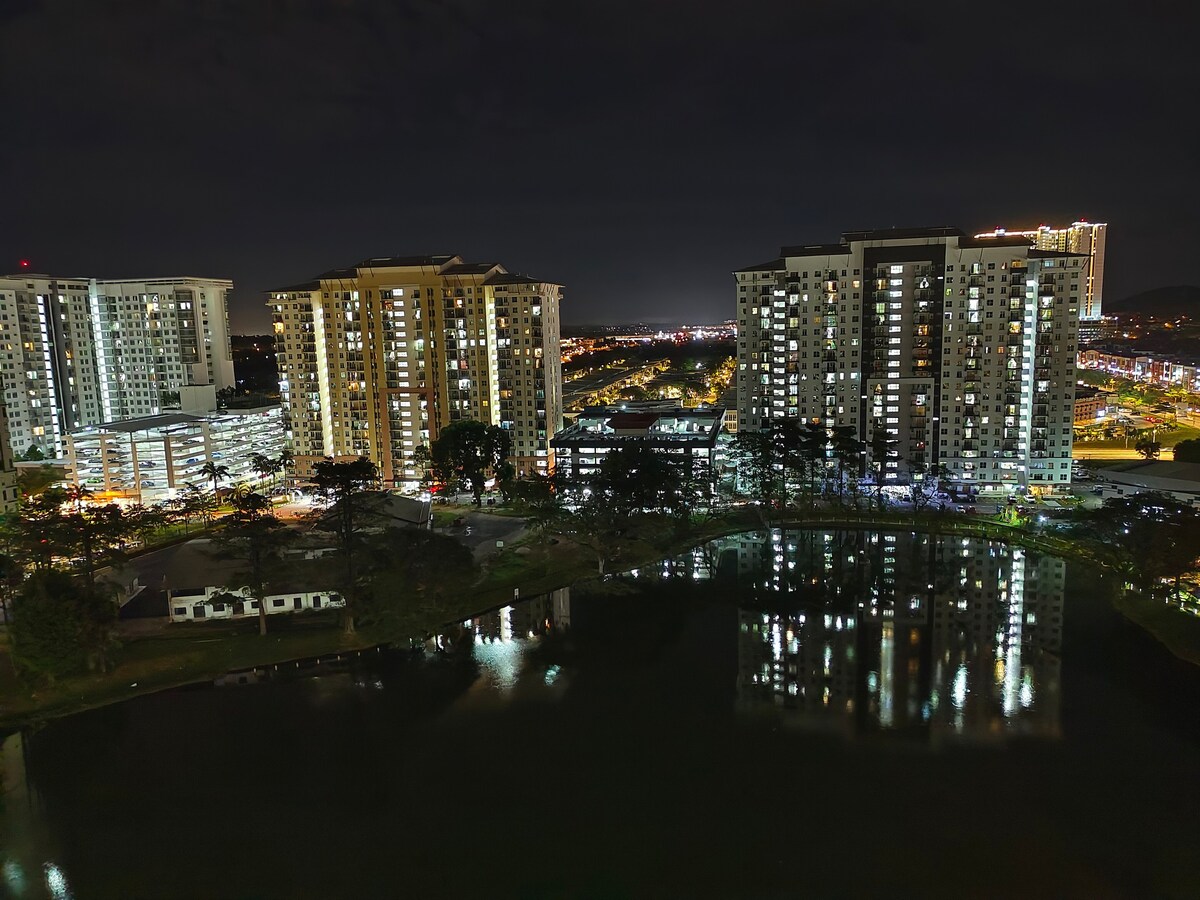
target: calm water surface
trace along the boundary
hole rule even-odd
[[[1200,897],[1200,676],[1110,611],[1107,586],[1094,572],[987,541],[896,533],[775,531],[737,536],[604,586],[525,602],[452,629],[424,654],[373,653],[346,666],[287,671],[259,683],[198,687],[144,697],[8,737],[3,744],[4,795],[0,818],[0,893],[21,898],[648,897]]]

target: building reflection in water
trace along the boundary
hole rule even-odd
[[[1065,562],[997,542],[970,538],[903,533],[772,530],[719,540],[688,559],[693,576],[736,577],[739,600],[738,703],[744,711],[776,710],[791,724],[856,735],[880,732],[904,733],[936,741],[946,737],[1001,739],[1017,735],[1060,736],[1060,680]]]
[[[626,574],[639,579],[726,583],[737,602],[738,705],[746,713],[770,711],[791,725],[831,731],[851,736],[887,733],[937,741],[944,738],[1003,739],[1015,736],[1059,737],[1060,731],[1060,682],[1065,562],[994,541],[903,532],[774,530],[740,534],[704,545],[686,555]],[[488,689],[508,693],[522,675],[524,651],[539,637],[571,629],[571,597],[567,589],[512,604],[462,623]]]
[[[570,588],[564,588],[521,601],[464,621],[461,626],[473,643],[472,654],[484,677],[479,686],[483,690],[507,694],[515,688],[524,671],[524,655],[532,640],[553,633],[560,633],[571,629],[571,605]],[[544,673],[544,684],[548,686],[557,681],[558,669],[553,666]]]

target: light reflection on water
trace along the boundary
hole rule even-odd
[[[736,652],[736,669],[729,669],[733,692],[704,701],[729,703],[742,718],[770,717],[790,729],[809,729],[848,737],[910,737],[933,745],[946,740],[995,742],[1015,737],[1060,738],[1061,657],[1065,566],[1061,561],[984,540],[909,534],[772,530],[718,539],[681,557],[613,579],[613,588],[631,591],[638,603],[652,604],[668,591],[733,606],[720,641]],[[588,612],[607,603],[604,593],[563,590],[507,606],[463,623],[463,641],[479,670],[474,681],[448,708],[498,707],[528,699],[561,699],[571,692],[578,659],[537,652],[547,639],[589,630]],[[24,795],[22,735],[14,735],[4,742],[4,846],[0,854],[5,889],[10,896],[71,898],[71,867],[50,844],[12,839],[36,825],[36,799]],[[367,662],[365,676],[324,678],[308,693],[314,709],[339,705],[349,690],[361,695],[363,685],[388,693],[378,665]],[[627,636],[606,619],[598,641],[614,649]],[[683,605],[678,615],[686,619],[693,608]],[[438,639],[437,648],[449,650],[451,641]],[[228,689],[254,692],[256,685]]]
[[[847,735],[894,732],[925,736],[934,741],[950,737],[991,740],[1014,736],[1060,737],[1061,648],[1066,565],[1063,561],[988,540],[907,533],[772,530],[720,539],[675,560],[653,576],[663,580],[714,580],[733,585],[739,608],[737,704],[744,713],[775,713],[788,725],[837,731]],[[646,573],[632,573],[636,581],[646,580]]]
[[[771,530],[726,537],[656,566],[632,570],[614,580],[646,591],[651,603],[655,585],[721,584],[737,604],[737,707],[743,714],[776,714],[789,726],[838,732],[847,735],[894,732],[940,740],[953,737],[994,740],[1015,736],[1060,738],[1060,692],[1065,563],[988,540],[906,533]],[[481,670],[471,695],[507,698],[527,675],[530,687],[555,685],[563,669],[540,660],[529,673],[527,653],[544,635],[570,632],[572,599],[569,589],[509,606],[462,623],[473,637],[473,655]],[[604,603],[604,598],[583,596],[576,603]]]

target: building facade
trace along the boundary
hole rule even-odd
[[[19,507],[20,492],[14,458],[10,443],[7,420],[7,412],[3,402],[0,402],[0,516],[6,516],[16,513]]]
[[[83,428],[67,435],[65,451],[69,481],[101,494],[131,499],[147,504],[171,499],[188,484],[208,491],[212,486],[211,480],[200,471],[209,461],[230,470],[222,487],[242,481],[254,483],[260,479],[251,464],[251,455],[260,454],[277,460],[285,446],[282,409],[276,406],[247,409],[234,409],[196,413],[177,412],[129,419]]]
[[[561,425],[562,403],[559,320],[561,285],[509,272],[498,264],[471,264],[449,255],[369,259],[354,267],[326,272],[313,280],[270,292],[283,401],[298,477],[306,477],[322,458],[368,457],[378,465],[386,485],[415,485],[423,471],[414,453],[434,440],[443,426],[458,420],[476,420],[506,428],[512,440],[510,459],[519,474],[550,471],[554,463],[548,440]]]
[[[1070,482],[1075,360],[1079,310],[1087,278],[1088,256],[1033,248],[1024,237],[971,238],[954,228],[847,232],[839,244],[785,247],[776,259],[735,271],[738,321],[738,430],[760,430],[785,417],[852,427],[861,441],[887,447],[882,465],[885,483],[903,483],[930,466],[941,466],[949,479],[978,490],[1010,491],[1032,487],[1064,487]]]
[[[1054,227],[1043,225],[1031,230],[1014,231],[998,228],[993,231],[976,235],[980,239],[1017,236],[1027,239],[1036,249],[1056,251],[1088,257],[1087,278],[1080,308],[1080,320],[1085,321],[1099,321],[1102,317],[1103,275],[1107,224],[1078,221],[1064,227]]]
[[[227,298],[233,282],[226,280],[183,277],[127,281],[93,281],[91,292],[92,315],[95,326],[95,355],[99,376],[102,421],[158,414],[162,409],[161,394],[179,391],[179,386],[212,384],[218,389],[235,385],[227,315]]]
[[[36,447],[45,457],[57,457],[64,451],[66,435],[73,429],[131,416],[160,413],[163,394],[190,383],[208,383],[220,388],[233,385],[225,302],[233,282],[215,279],[179,278],[131,282],[101,281],[84,277],[66,278],[24,273],[0,278],[0,385],[8,411],[12,451],[21,456]]]
[[[614,448],[633,446],[649,447],[664,453],[683,470],[698,478],[712,478],[717,471],[719,442],[723,433],[726,411],[723,407],[681,408],[651,401],[643,404],[634,403],[587,408],[581,412],[575,422],[555,435],[552,442],[558,473],[572,479],[584,478],[596,473],[608,452]]]

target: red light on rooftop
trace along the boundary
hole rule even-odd
[[[28,259],[21,259],[19,262],[19,267],[22,269],[29,269],[31,266],[31,261]]]

